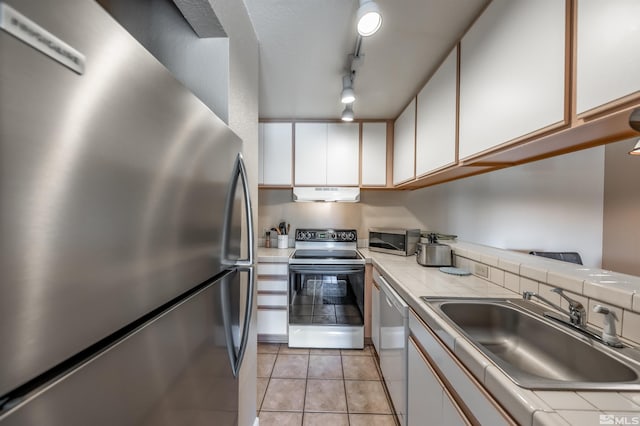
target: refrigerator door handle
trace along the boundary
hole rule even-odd
[[[223,234],[222,257],[222,261],[226,266],[235,267],[248,267],[253,265],[255,261],[254,252],[255,236],[253,224],[251,200],[249,188],[249,183],[246,168],[242,154],[238,153],[233,170],[231,183],[227,197],[225,208],[225,216]],[[228,252],[230,228],[232,222],[233,208],[233,202],[238,180],[242,180],[243,192],[243,197],[245,208],[247,239],[247,258],[243,259],[230,259]]]
[[[239,268],[235,271],[239,273],[248,272],[248,285],[245,300],[245,308],[243,321],[241,329],[241,337],[237,352],[233,336],[231,298],[227,290],[222,298],[223,302],[223,313],[224,327],[227,344],[227,350],[231,368],[234,378],[238,376],[246,350],[248,342],[251,319],[251,315],[253,308],[254,278],[254,272],[251,266],[246,268]]]

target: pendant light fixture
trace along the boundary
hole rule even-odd
[[[355,102],[355,93],[352,87],[352,80],[350,75],[344,75],[343,78],[343,89],[341,95],[341,102],[345,104],[349,104]]]
[[[631,152],[630,150],[629,153],[630,155],[639,156],[640,156],[640,140],[639,138]]]
[[[360,35],[364,37],[370,36],[376,33],[382,25],[382,16],[379,8],[377,4],[374,0],[359,0],[360,6],[357,12],[357,30]]]
[[[344,109],[341,116],[342,121],[348,122],[352,122],[354,119],[354,115],[352,107],[352,104],[347,104]]]

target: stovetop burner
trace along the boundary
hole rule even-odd
[[[331,265],[364,264],[365,260],[357,251],[357,231],[353,229],[321,229],[316,228],[312,229],[296,229],[296,236],[295,251],[289,260],[289,264],[302,264],[319,265],[324,264]]]
[[[360,257],[356,250],[335,250],[305,249],[299,249],[294,252],[292,257],[298,259],[359,259]]]

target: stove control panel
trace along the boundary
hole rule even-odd
[[[296,232],[295,240],[298,241],[321,242],[357,242],[357,231],[353,229],[298,229]]]

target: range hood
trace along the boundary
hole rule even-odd
[[[357,187],[293,187],[293,201],[298,202],[359,202],[360,198],[360,189]]]

